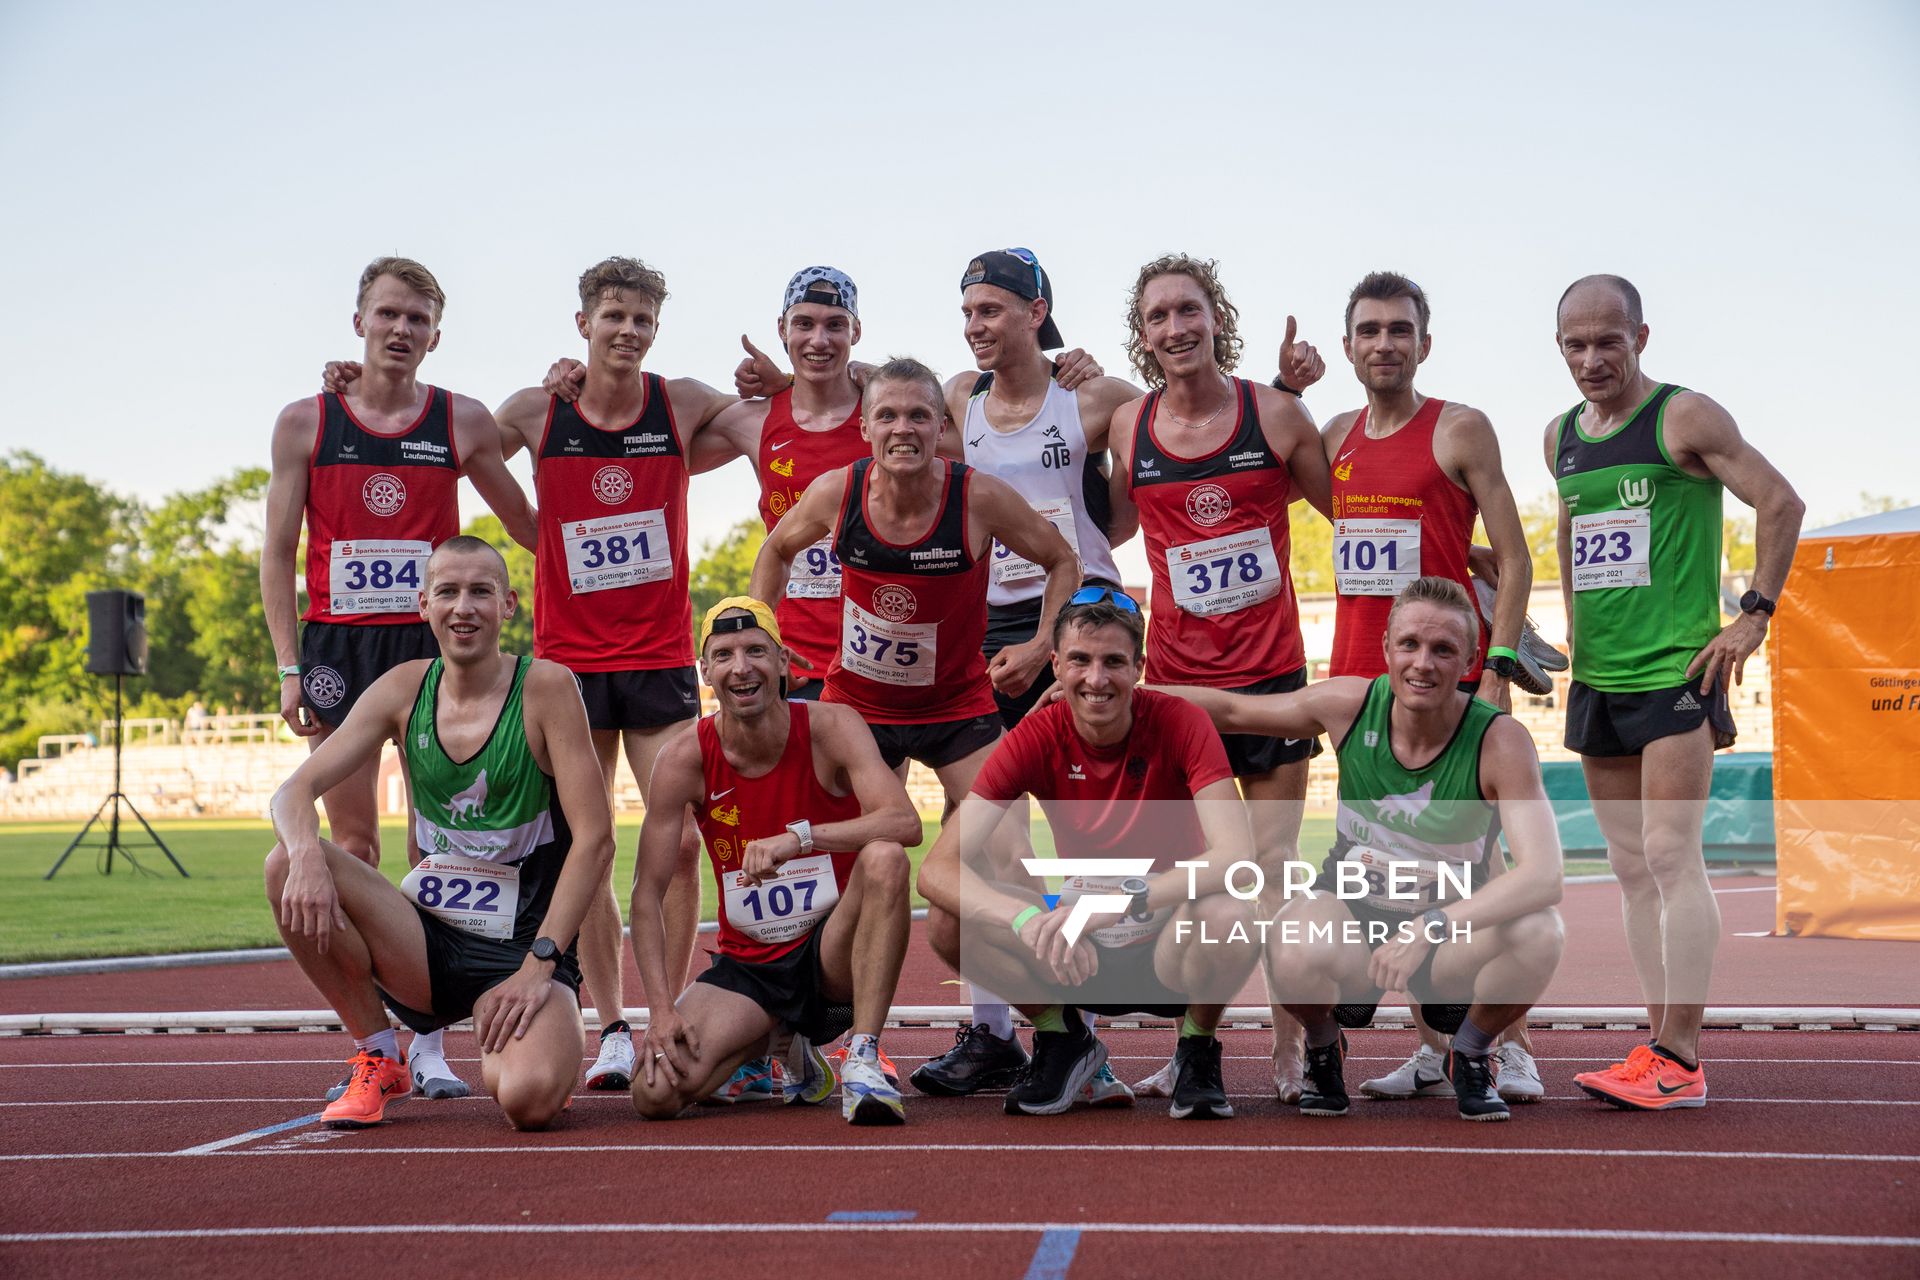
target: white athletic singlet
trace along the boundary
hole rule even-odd
[[[1118,585],[1120,578],[1104,526],[1089,509],[1089,491],[1100,513],[1107,511],[1106,478],[1088,447],[1075,395],[1050,379],[1047,396],[1035,418],[1009,432],[993,429],[985,413],[986,386],[979,386],[968,402],[963,431],[966,460],[977,469],[1010,485],[1074,547],[1084,578],[1098,578]],[[993,545],[988,591],[988,605],[998,607],[1038,600],[1045,593],[1045,569],[1015,555],[996,540]]]

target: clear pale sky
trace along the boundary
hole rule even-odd
[[[1717,397],[1808,499],[1811,526],[1848,513],[1863,489],[1920,502],[1912,321],[1920,272],[1920,7],[1907,3],[1538,5],[1047,4],[688,6],[57,4],[0,0],[0,371],[6,397],[0,449],[23,448],[147,499],[265,460],[275,412],[315,386],[321,362],[358,353],[349,324],[360,267],[384,252],[422,259],[450,294],[441,344],[421,376],[495,404],[583,345],[572,326],[578,272],[609,253],[637,255],[665,271],[672,294],[649,368],[728,387],[742,330],[771,347],[782,284],[801,265],[834,263],[861,285],[864,358],[911,352],[948,374],[964,364],[956,282],[969,256],[989,247],[1031,246],[1054,277],[1061,330],[1123,376],[1124,294],[1140,262],[1174,248],[1215,258],[1243,316],[1247,376],[1270,378],[1288,312],[1332,365],[1307,402],[1320,421],[1360,399],[1337,345],[1346,290],[1370,268],[1402,269],[1430,291],[1435,344],[1420,389],[1488,411],[1522,502],[1548,489],[1539,447],[1544,422],[1578,398],[1551,342],[1554,300],[1581,273],[1617,271],[1642,287],[1652,331],[1647,370]],[[753,513],[753,477],[740,465],[694,483],[694,543]]]

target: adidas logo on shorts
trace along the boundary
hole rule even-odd
[[[1691,691],[1683,689],[1681,696],[1672,707],[1675,712],[1689,712],[1701,710],[1701,704],[1696,700]]]

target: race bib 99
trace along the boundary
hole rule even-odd
[[[1346,519],[1334,521],[1334,559],[1337,593],[1346,596],[1394,596],[1420,576],[1420,524],[1418,520]]]
[[[355,540],[333,542],[328,561],[329,611],[335,614],[378,613],[419,613],[426,562],[433,548],[427,540]]]
[[[673,572],[672,551],[662,510],[618,514],[580,521],[567,521],[560,524],[571,590],[575,595],[670,579]]]
[[[499,940],[512,938],[519,893],[519,867],[465,858],[447,854],[431,854],[423,858],[402,881],[402,890],[416,905],[453,927],[476,936]]]
[[[1044,568],[1017,555],[996,538],[992,543],[991,580],[994,585],[1003,585],[1045,575]],[[1079,548],[1070,499],[1063,497],[1035,504],[1034,511],[1053,524],[1071,546],[1078,560]]]
[[[806,548],[790,565],[786,594],[788,598],[827,599],[840,597],[842,590],[842,564],[833,550],[833,535],[829,534]]]

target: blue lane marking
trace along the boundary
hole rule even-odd
[[[1025,1280],[1064,1280],[1073,1260],[1081,1233],[1077,1230],[1049,1230],[1042,1235],[1025,1276]]]
[[[315,1113],[262,1127],[240,1134],[185,1149],[174,1153],[178,1155],[199,1155],[208,1154],[257,1139],[312,1124],[320,1120],[322,1113]]]
[[[898,1222],[913,1221],[917,1216],[917,1211],[903,1210],[862,1210],[858,1211],[836,1211],[829,1214],[826,1221],[835,1223]]]

